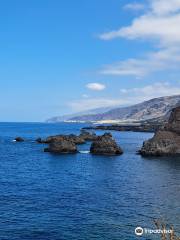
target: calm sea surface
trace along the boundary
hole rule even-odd
[[[160,218],[164,221],[173,224],[180,235],[180,158],[144,158],[135,154],[144,140],[150,138],[153,134],[145,133],[121,132],[111,132],[124,150],[124,154],[120,156],[108,157],[80,153],[75,155],[54,155],[42,152],[45,146],[34,142],[37,137],[44,137],[55,134],[78,133],[83,124],[54,124],[22,123],[0,123],[0,240],[89,240],[93,239],[102,240],[125,240],[138,239],[134,233],[135,227],[139,226],[154,229],[153,219]],[[22,143],[11,142],[15,136],[21,136],[29,140]],[[80,150],[89,150],[89,144],[80,145]],[[152,235],[147,235],[139,239],[157,239]]]

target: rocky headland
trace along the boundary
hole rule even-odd
[[[176,155],[180,155],[180,107],[175,107],[172,111],[169,118],[168,123],[167,123],[158,130],[157,130],[155,134],[152,138],[147,141],[143,142],[143,146],[139,152],[141,155],[146,156],[157,156]]]

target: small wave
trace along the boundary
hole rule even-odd
[[[80,151],[80,153],[85,154],[87,154],[91,152],[89,151]]]

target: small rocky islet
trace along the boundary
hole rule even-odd
[[[101,155],[119,155],[123,153],[122,149],[120,147],[113,138],[111,134],[112,133],[105,133],[104,135],[100,136],[99,136],[93,141],[91,146],[90,151],[92,154]]]
[[[49,146],[43,150],[46,152],[57,153],[76,153],[78,152],[77,145],[85,143],[87,141],[92,141],[91,147],[90,148],[90,152],[91,154],[102,155],[119,155],[123,153],[122,149],[121,149],[113,138],[111,134],[112,133],[106,133],[101,136],[98,136],[94,133],[89,132],[84,130],[82,130],[80,135],[78,136],[73,134],[67,135],[61,135],[51,136],[42,141],[41,137],[36,140],[38,143],[42,143],[49,144]]]
[[[24,142],[25,140],[21,137],[17,137],[13,140],[16,142]]]

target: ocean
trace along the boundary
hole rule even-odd
[[[154,229],[153,220],[158,219],[173,225],[176,230],[180,235],[180,158],[144,158],[136,154],[137,150],[141,147],[143,141],[151,137],[153,133],[123,132],[111,132],[124,151],[124,154],[119,156],[94,156],[88,153],[90,143],[78,146],[81,153],[73,155],[55,155],[43,152],[45,145],[36,143],[34,140],[39,137],[45,137],[57,134],[79,133],[80,129],[85,124],[63,123],[57,124],[35,123],[0,123],[0,240],[89,240],[93,239],[102,240],[126,240],[140,239],[133,233],[137,226],[144,228]],[[141,239],[160,239],[157,234],[142,235]],[[17,136],[25,137],[26,141],[21,143],[12,141]],[[97,131],[99,135],[104,131]]]

